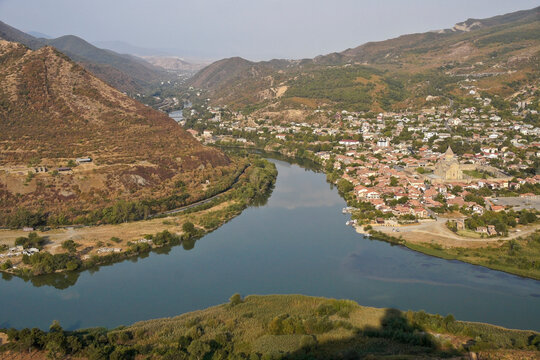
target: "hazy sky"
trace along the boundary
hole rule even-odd
[[[77,35],[89,41],[102,41],[121,40],[137,46],[170,50],[180,56],[215,58],[240,56],[253,60],[276,58],[305,58],[353,47],[369,41],[383,40],[404,34],[452,27],[455,23],[471,18],[482,18],[535,7],[540,4],[537,0],[279,0],[32,0],[0,0],[0,20],[24,31],[36,31],[56,37],[67,34]]]

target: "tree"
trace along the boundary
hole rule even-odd
[[[236,293],[232,295],[229,300],[230,300],[230,305],[233,306],[243,303],[243,300],[240,294],[238,293]]]
[[[339,191],[343,194],[345,194],[353,190],[354,188],[353,184],[348,181],[344,179],[340,179],[338,182],[337,186]]]
[[[194,224],[188,221],[184,223],[183,222],[182,228],[183,232],[187,234],[191,235],[195,233],[195,228]]]
[[[80,245],[76,243],[71,239],[67,240],[62,243],[62,248],[66,250],[71,253],[77,252],[76,251],[77,247],[80,246]]]
[[[448,314],[444,319],[445,326],[446,330],[449,330],[449,326],[455,322],[455,318],[452,314]]]
[[[43,245],[45,242],[45,238],[43,237],[38,236],[38,234],[34,232],[30,232],[27,238],[23,237],[18,237],[15,241],[15,245],[18,246],[23,246],[23,248],[29,248],[33,247],[41,249]]]

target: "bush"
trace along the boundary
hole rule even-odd
[[[239,304],[243,303],[243,300],[240,294],[238,293],[236,293],[232,295],[229,300],[230,300],[230,304],[231,306],[235,306]]]
[[[78,246],[81,246],[73,241],[74,240],[68,239],[70,240],[65,240],[62,244],[62,248],[66,250],[71,253],[75,253]]]
[[[19,246],[23,246],[25,249],[34,247],[35,248],[41,249],[45,242],[45,238],[43,237],[38,236],[36,232],[31,232],[26,238],[24,237],[18,237],[15,241],[15,245]]]
[[[195,228],[194,224],[188,221],[182,225],[182,231],[187,234],[191,235],[195,233]]]

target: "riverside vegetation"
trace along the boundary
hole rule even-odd
[[[540,334],[533,331],[510,330],[486,324],[457,321],[452,315],[443,316],[417,312],[363,307],[352,301],[290,295],[249,296],[244,299],[238,294],[231,296],[229,303],[171,318],[146,321],[110,330],[103,328],[66,331],[55,321],[47,333],[39,329],[4,329],[8,342],[0,346],[1,354],[9,356],[26,353],[34,358],[145,359],[244,359],[252,360],[289,359],[438,359],[442,358],[465,359],[472,353],[480,358],[515,359],[536,359],[540,348]]]
[[[23,255],[21,264],[15,269],[10,259],[3,263],[0,270],[25,278],[65,271],[79,271],[93,268],[97,266],[121,261],[127,258],[144,255],[155,249],[182,244],[185,249],[193,249],[196,240],[238,215],[248,206],[263,204],[268,197],[275,183],[277,172],[274,164],[257,156],[252,155],[242,174],[238,176],[238,181],[233,182],[231,188],[209,202],[185,210],[181,214],[190,214],[193,221],[185,221],[182,225],[182,231],[179,235],[166,230],[153,234],[148,234],[138,241],[129,241],[126,249],[120,252],[115,252],[99,255],[95,254],[84,259],[78,250],[79,244],[71,240],[66,240],[61,244],[66,253],[54,254],[44,251],[31,255]],[[28,248],[35,247],[41,250],[46,241],[46,237],[41,237],[34,233],[30,233],[28,237],[21,237],[16,240],[16,244]],[[120,242],[120,239],[112,238],[110,242]],[[221,186],[217,186],[220,192],[227,189]],[[221,204],[226,206],[213,210]],[[224,179],[227,185],[230,179]],[[214,188],[210,194],[216,191]]]

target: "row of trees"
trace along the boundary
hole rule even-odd
[[[487,211],[481,215],[475,214],[465,220],[465,225],[468,229],[475,230],[480,227],[491,225],[495,226],[495,230],[500,234],[504,235],[508,235],[508,228],[516,227],[518,223],[524,225],[538,221],[538,218],[535,212],[526,210],[522,210],[517,212],[511,211],[506,212],[504,211],[499,212]]]

